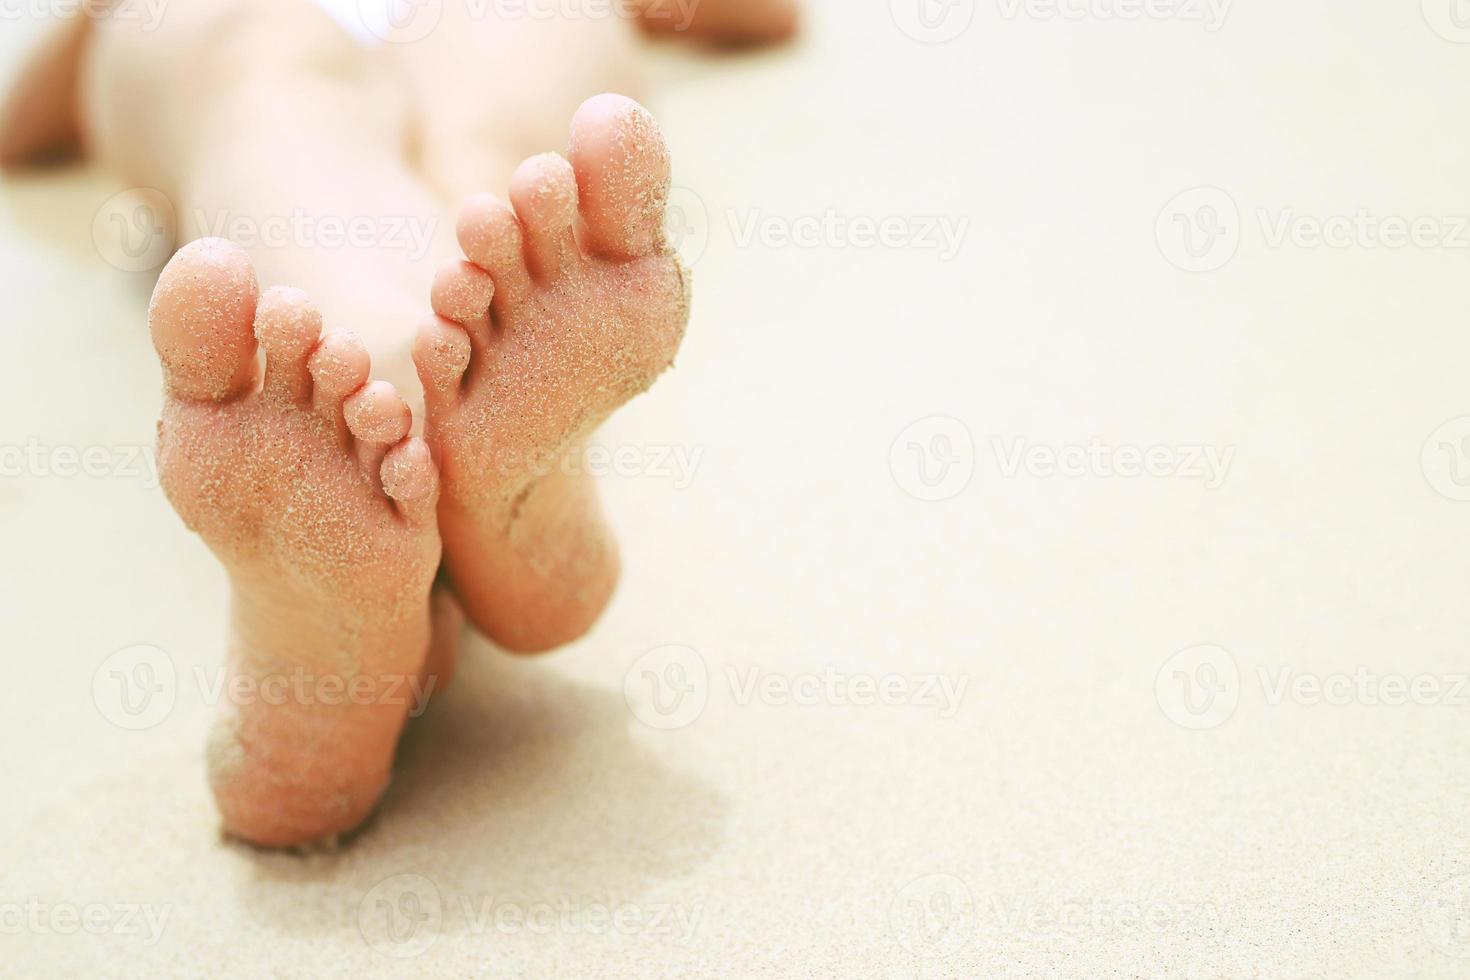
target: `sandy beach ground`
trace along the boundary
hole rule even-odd
[[[612,609],[588,638],[529,662],[470,643],[455,687],[410,728],[382,810],[349,848],[308,857],[261,853],[219,839],[201,757],[222,651],[226,579],[173,515],[147,464],[161,381],[143,321],[153,277],[118,250],[119,183],[88,168],[6,177],[0,185],[0,464],[1,739],[7,784],[0,805],[0,976],[809,977],[1463,977],[1470,969],[1470,601],[1470,277],[1469,37],[1449,0],[1392,4],[1120,2],[936,4],[810,0],[806,36],[783,51],[709,59],[656,51],[654,108],[675,150],[679,244],[696,271],[696,313],[676,369],[605,428],[607,502],[623,539],[627,573]],[[3,25],[5,72],[44,23],[26,16]]]

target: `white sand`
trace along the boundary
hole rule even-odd
[[[695,481],[610,477],[609,502],[626,543],[626,581],[594,634],[554,657],[527,663],[471,648],[457,688],[410,732],[383,812],[353,846],[329,857],[262,855],[218,840],[201,767],[208,698],[194,676],[219,664],[226,583],[206,550],[136,476],[0,478],[0,600],[10,683],[0,687],[7,792],[0,808],[0,976],[396,976],[1465,977],[1470,965],[1470,841],[1470,706],[1453,681],[1467,669],[1470,508],[1433,490],[1420,451],[1438,424],[1470,413],[1466,248],[1271,248],[1257,212],[1448,216],[1469,211],[1470,140],[1462,121],[1470,60],[1427,28],[1416,4],[1239,3],[1218,33],[1194,24],[1010,20],[984,2],[969,33],[945,47],[916,45],[894,28],[886,4],[826,1],[800,47],[750,59],[659,59],[670,84],[652,101],[674,146],[678,178],[708,209],[693,325],[677,370],[614,422],[605,442],[702,450]],[[112,270],[91,245],[92,216],[116,186],[96,174],[72,172],[3,183],[0,446],[99,447],[123,470],[122,448],[150,443],[159,381],[142,320],[151,278]],[[1223,486],[1188,478],[1004,476],[991,439],[1056,445],[1235,447]],[[958,258],[917,250],[741,246],[736,229],[752,211],[784,221],[831,210],[848,217],[929,214],[971,220]],[[740,703],[747,671],[818,675],[827,668],[870,677],[937,675],[968,686],[953,718],[933,706]],[[1228,189],[1245,223],[1238,255],[1220,271],[1188,275],[1160,256],[1154,219],[1174,194],[1202,184]],[[915,501],[889,475],[889,445],[910,422],[937,413],[964,419],[978,449],[974,481],[944,503]],[[1171,654],[1200,643],[1228,647],[1240,671],[1233,717],[1203,732],[1172,724],[1155,697],[1155,677]],[[1271,704],[1258,671],[1321,675],[1358,669],[1443,684],[1436,706]],[[625,673],[648,712],[641,654],[669,642],[697,648],[708,672],[706,709],[686,728],[656,731],[629,712]],[[108,673],[94,702],[93,672],[134,643],[166,650],[177,682],[158,674],[167,715],[145,731],[120,730]],[[101,936],[86,936],[65,914],[92,905]],[[23,32],[6,25],[4,62],[12,64]]]

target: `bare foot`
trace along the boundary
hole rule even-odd
[[[442,467],[444,491],[438,508],[447,572],[469,618],[496,642],[514,651],[539,651],[564,643],[587,630],[610,598],[618,573],[617,548],[601,517],[595,486],[574,468],[560,465],[611,411],[648,387],[672,361],[688,318],[687,277],[663,237],[662,226],[669,181],[669,155],[656,123],[643,107],[621,96],[601,95],[585,102],[573,120],[569,160],[547,153],[524,162],[511,180],[510,205],[486,193],[470,199],[459,216],[459,237],[468,260],[441,270],[432,294],[436,320],[421,330],[414,352],[426,400],[427,436]]]
[[[796,33],[799,18],[796,0],[642,0],[642,24],[649,34],[679,36],[722,44],[740,45],[765,43],[788,39]]]
[[[408,438],[410,411],[390,384],[368,381],[370,361],[362,345],[345,332],[320,336],[320,316],[298,290],[274,288],[259,296],[254,272],[244,251],[220,239],[201,239],[180,250],[161,275],[150,308],[150,329],[165,372],[166,400],[158,431],[162,485],[179,514],[224,563],[233,584],[227,684],[208,756],[211,783],[228,833],[265,846],[307,845],[349,830],[365,819],[386,786],[399,732],[424,687],[421,675],[430,644],[430,590],[441,551],[434,520],[438,477],[425,442]],[[264,383],[257,383],[256,338],[266,350]]]

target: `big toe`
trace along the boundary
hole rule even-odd
[[[569,154],[576,178],[580,208],[587,235],[587,245],[595,254],[630,260],[653,252],[663,244],[663,225],[670,181],[670,155],[658,125],[651,114],[639,104],[621,95],[603,94],[585,101],[573,118]]]
[[[173,396],[190,401],[224,401],[252,388],[256,377],[256,342],[253,329],[259,288],[249,259],[243,249],[223,239],[207,238],[194,241],[179,251],[166,266],[155,288],[149,308],[149,324],[154,345],[162,363],[166,387]]]

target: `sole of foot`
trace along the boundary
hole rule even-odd
[[[664,239],[663,225],[670,170],[669,152],[653,117],[637,103],[617,95],[601,95],[585,102],[574,116],[568,157],[546,153],[523,162],[511,180],[508,201],[486,193],[472,197],[461,209],[457,233],[466,258],[439,271],[431,296],[435,319],[420,330],[414,354],[425,395],[427,436],[442,467],[443,489],[439,510],[447,573],[469,619],[500,646],[519,652],[538,652],[572,640],[590,628],[611,595],[619,570],[617,549],[600,511],[595,486],[574,463],[585,437],[616,408],[648,387],[671,364],[689,316],[688,277]]]
[[[265,847],[304,846],[332,840],[364,821],[387,785],[395,747],[405,720],[434,686],[423,670],[430,647],[430,590],[442,552],[435,519],[439,475],[426,442],[409,436],[410,410],[390,384],[369,381],[370,363],[364,347],[348,332],[321,333],[321,317],[301,291],[274,287],[261,295],[249,259],[240,248],[219,239],[202,239],[183,248],[162,272],[149,309],[150,331],[165,374],[165,402],[157,432],[161,482],[176,511],[224,564],[231,581],[231,619],[221,709],[207,750],[210,782],[228,834]],[[263,377],[258,367],[257,344],[265,350]]]

